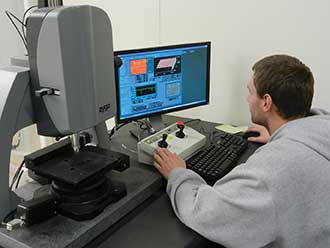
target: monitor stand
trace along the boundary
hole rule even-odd
[[[165,126],[163,122],[162,117],[161,115],[157,115],[151,117],[142,119],[137,121],[137,123],[134,128],[133,128],[129,130],[130,134],[136,138],[139,141],[155,133],[164,128],[165,128]]]

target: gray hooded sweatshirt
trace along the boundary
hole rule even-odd
[[[310,248],[330,248],[330,115],[324,111],[314,110],[315,115],[308,117],[288,122],[275,132],[267,144],[259,148],[245,163],[238,166],[211,187],[197,174],[190,170],[179,168],[172,170],[168,179],[167,192],[170,198],[175,213],[182,222],[208,239],[228,247],[250,248],[263,247]]]

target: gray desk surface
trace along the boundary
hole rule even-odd
[[[159,192],[149,199],[104,233],[86,247],[98,247],[103,248],[107,247],[144,248],[161,248],[204,247],[223,247],[205,239],[198,234],[181,223],[176,217],[173,211],[168,198],[165,192],[165,186],[166,182],[164,180],[164,185]],[[133,160],[137,159],[136,151],[136,141],[133,137],[129,135],[130,124],[122,128],[114,136],[112,143],[112,149],[128,153]],[[201,121],[194,121],[188,124],[188,125],[203,133],[207,136],[212,134],[214,127],[218,124]],[[249,143],[249,148],[237,163],[244,162],[260,145]],[[165,123],[170,124],[178,120],[178,117],[168,116],[163,116]],[[151,166],[150,170],[155,170]],[[185,121],[186,119],[179,118]]]

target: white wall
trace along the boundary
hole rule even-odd
[[[326,0],[311,1],[307,0],[279,0],[275,1],[249,0],[226,1],[222,0],[182,0],[178,1],[172,0],[162,0],[161,21],[162,25],[161,40],[163,44],[202,40],[212,40],[211,105],[196,111],[187,111],[187,115],[197,115],[209,120],[230,122],[238,124],[245,124],[249,115],[245,102],[246,86],[252,64],[261,57],[276,53],[287,53],[298,57],[305,63],[310,66],[315,76],[315,94],[314,105],[325,107],[330,110],[330,101],[328,100],[330,76],[327,71],[330,67],[329,54],[330,35],[328,25],[330,21],[330,1]],[[175,4],[176,8],[172,8]]]
[[[83,3],[99,6],[106,10],[112,19],[115,49],[123,49],[209,40],[212,41],[211,79],[211,91],[210,106],[184,111],[176,114],[220,122],[228,122],[236,124],[247,124],[249,120],[249,113],[245,99],[246,91],[246,85],[253,63],[264,56],[276,53],[285,53],[296,56],[311,67],[315,77],[315,91],[314,106],[319,106],[330,110],[330,101],[328,101],[328,95],[330,91],[330,76],[327,71],[330,66],[329,54],[330,34],[328,26],[330,22],[330,0],[324,0],[279,0],[275,1],[265,0],[149,0],[132,1],[126,0],[119,1],[109,0],[91,1],[63,0],[66,5]]]
[[[211,86],[210,105],[180,112],[176,114],[220,122],[228,122],[236,124],[247,124],[249,120],[249,114],[245,99],[247,82],[252,64],[257,60],[264,56],[276,53],[287,53],[298,57],[312,68],[315,78],[315,91],[314,106],[319,106],[330,110],[330,101],[328,101],[328,92],[330,92],[330,76],[327,72],[330,67],[329,53],[330,35],[328,24],[330,20],[330,0],[279,0],[275,1],[265,0],[144,0],[137,1],[126,0],[64,0],[65,5],[89,4],[101,7],[108,13],[112,21],[115,50],[209,40],[212,41],[211,76]],[[20,54],[24,51],[17,35],[6,19],[4,15],[0,15],[1,38],[0,49],[0,65],[7,63],[10,56]],[[1,0],[0,10],[3,14],[3,9],[14,9],[15,13],[19,12],[22,0]]]
[[[140,1],[124,0],[64,0],[64,5],[81,5],[86,4],[96,6],[101,8],[107,12],[111,20],[112,24],[114,44],[114,49],[119,50],[123,49],[153,46],[158,45],[159,29],[159,0],[144,0]]]
[[[25,50],[24,46],[19,37],[16,31],[5,14],[5,10],[9,11],[21,18],[23,13],[23,0],[1,0],[0,5],[0,67],[6,66],[10,64],[10,57],[15,56],[20,56],[25,54]]]

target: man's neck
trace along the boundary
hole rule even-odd
[[[273,115],[269,120],[266,127],[270,135],[271,135],[278,129],[282,126],[289,122],[289,120],[281,118],[281,117],[277,115]]]

